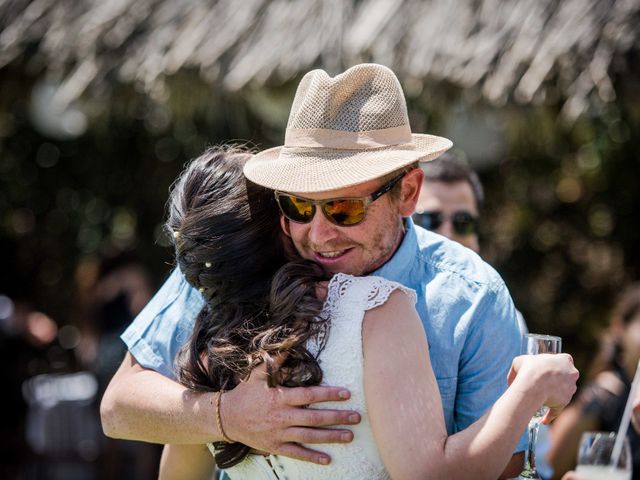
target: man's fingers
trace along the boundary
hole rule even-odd
[[[323,429],[315,428],[293,427],[288,429],[286,435],[291,442],[309,444],[336,443],[350,443],[353,439],[353,434],[351,431],[342,429]]]
[[[289,405],[296,406],[303,406],[318,402],[337,401],[342,401],[350,398],[350,392],[344,388],[338,387],[316,386],[314,387],[301,387],[291,388],[284,391],[286,401]]]
[[[274,453],[296,459],[310,462],[322,465],[326,465],[330,463],[331,459],[327,454],[306,448],[296,443],[286,443],[281,445],[277,452]]]
[[[309,408],[307,409],[298,409],[292,412],[290,419],[290,425],[294,426],[313,427],[323,427],[339,425],[347,425],[358,424],[361,419],[359,413],[349,410],[330,410]]]

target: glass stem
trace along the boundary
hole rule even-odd
[[[539,426],[539,419],[533,419],[529,422],[528,433],[528,443],[527,448],[525,452],[524,467],[525,471],[531,472],[532,474],[536,474],[535,459],[535,446],[536,444]]]

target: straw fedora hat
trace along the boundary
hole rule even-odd
[[[415,162],[433,160],[453,145],[447,138],[424,134],[411,134],[405,99],[400,83],[393,72],[385,66],[374,64],[360,64],[332,78],[323,70],[314,70],[304,76],[297,89],[286,129],[284,146],[272,148],[259,153],[246,163],[244,169],[245,176],[253,182],[272,189],[300,193],[322,192],[360,184],[387,174]]]

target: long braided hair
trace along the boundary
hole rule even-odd
[[[176,181],[170,195],[166,226],[174,241],[177,264],[188,282],[202,293],[207,303],[198,315],[192,335],[180,351],[176,360],[177,377],[182,384],[194,390],[209,391],[229,390],[248,377],[252,368],[266,361],[270,385],[303,386],[320,384],[323,374],[315,357],[304,347],[309,338],[318,338],[321,344],[327,333],[328,321],[321,315],[322,303],[315,295],[317,282],[327,279],[325,272],[316,263],[291,258],[296,255],[278,226],[279,213],[272,191],[246,181],[241,168],[252,155],[234,147],[213,147],[190,163]],[[215,457],[218,467],[228,468],[240,462],[250,452],[250,447],[240,443],[216,442]],[[286,360],[276,373],[272,371],[273,357],[286,351]]]

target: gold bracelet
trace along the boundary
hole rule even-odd
[[[224,392],[222,389],[217,392],[215,402],[215,409],[217,426],[219,431],[222,436],[224,441],[228,443],[234,443],[234,441],[229,438],[226,434],[223,428],[221,418],[221,408],[220,410],[221,397]]]

